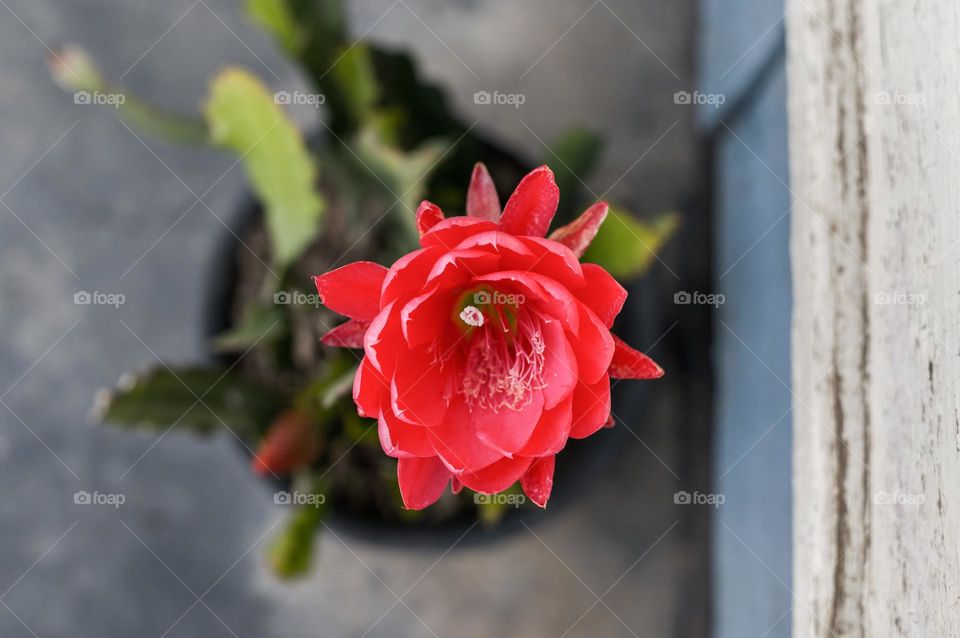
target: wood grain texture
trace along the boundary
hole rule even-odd
[[[960,511],[957,495],[960,484],[960,279],[958,275],[960,232],[960,136],[958,94],[960,75],[960,8],[951,0],[900,2],[893,0],[789,0],[787,16],[791,175],[794,200],[792,236],[795,312],[793,335],[795,506],[794,636],[960,636]]]

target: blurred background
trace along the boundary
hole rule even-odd
[[[586,126],[602,136],[606,150],[586,186],[623,202],[639,219],[677,210],[683,225],[643,282],[636,285],[618,329],[669,371],[657,385],[621,384],[613,407],[628,426],[600,432],[611,452],[554,511],[527,517],[519,530],[485,539],[484,532],[405,544],[332,526],[322,533],[314,571],[303,580],[280,582],[264,564],[263,546],[284,516],[229,436],[201,440],[175,432],[160,438],[91,425],[88,415],[97,389],[115,384],[120,374],[166,361],[189,364],[205,357],[212,276],[250,195],[235,158],[209,149],[174,145],[133,132],[103,105],[78,104],[51,81],[46,59],[64,43],[86,48],[108,76],[161,108],[197,114],[210,77],[227,64],[244,66],[277,91],[307,90],[302,72],[249,19],[240,0],[73,0],[0,0],[0,326],[0,476],[7,487],[0,502],[0,636],[250,636],[284,638],[312,636],[787,636],[790,620],[789,200],[783,77],[783,8],[778,1],[539,0],[347,2],[351,35],[409,51],[427,78],[443,87],[456,115],[528,162],[544,156],[546,142],[572,126]],[[75,294],[95,291],[124,296],[118,306],[76,304]],[[123,495],[118,506],[74,503],[78,491]],[[475,99],[478,91],[524,95],[518,107]],[[315,109],[292,109],[304,132],[317,132]],[[700,292],[720,303],[685,303],[679,294]],[[710,504],[687,500],[682,494],[712,496]]]

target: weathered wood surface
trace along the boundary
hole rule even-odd
[[[794,636],[960,636],[960,364],[960,213],[960,46],[960,9],[955,0],[789,0],[787,20],[793,210],[792,241],[795,305],[794,332],[794,482],[795,506]]]

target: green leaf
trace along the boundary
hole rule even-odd
[[[296,55],[301,48],[302,32],[288,0],[247,0],[245,8],[251,20],[270,34],[289,55]]]
[[[261,82],[244,69],[231,68],[223,71],[214,78],[205,111],[212,139],[216,144],[228,148],[242,158],[252,186],[265,208],[267,226],[271,240],[274,261],[281,269],[294,261],[317,236],[325,203],[316,189],[317,170],[300,133]]]
[[[270,565],[278,576],[284,578],[295,578],[309,572],[314,553],[317,530],[325,514],[325,506],[304,506],[298,507],[289,520],[286,527],[272,542],[267,552]]]
[[[338,111],[342,111],[345,117],[349,117],[351,125],[358,125],[367,121],[379,98],[379,87],[369,48],[362,44],[355,44],[344,48],[335,64],[330,69],[326,82],[333,104]]]
[[[610,212],[583,258],[583,261],[599,264],[618,279],[628,279],[644,274],[656,258],[657,252],[674,233],[679,226],[680,218],[676,213],[663,213],[649,223],[637,220],[622,210],[611,207]]]
[[[117,388],[100,390],[93,411],[98,420],[116,425],[162,432],[172,427],[204,435],[226,426],[243,438],[251,438],[259,435],[285,403],[284,398],[270,389],[243,381],[235,374],[220,368],[192,367],[172,370],[160,365],[139,375],[128,375],[121,379]]]
[[[603,146],[603,141],[598,135],[585,128],[575,128],[567,131],[551,143],[545,158],[545,163],[551,167],[555,174],[556,182],[560,190],[562,208],[566,211],[571,210],[576,202],[576,193],[583,188],[581,181],[588,179],[600,156]]]
[[[386,188],[391,198],[399,198],[400,202],[390,210],[400,216],[413,237],[417,237],[414,212],[425,192],[429,177],[450,145],[444,140],[430,140],[409,153],[389,144],[376,126],[366,126],[358,135],[354,150],[367,169],[375,173],[378,183]]]
[[[274,343],[284,335],[286,326],[285,318],[281,309],[275,304],[258,300],[246,310],[240,322],[229,330],[216,336],[212,341],[212,346],[215,352],[228,353],[245,351],[257,344],[269,344]]]

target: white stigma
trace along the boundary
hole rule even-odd
[[[469,305],[462,310],[459,316],[464,323],[473,327],[481,327],[484,323],[484,316],[480,310],[473,306]]]

